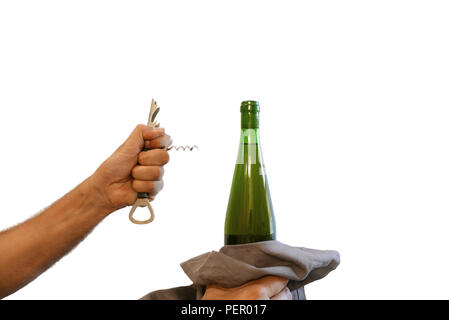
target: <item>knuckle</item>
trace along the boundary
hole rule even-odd
[[[140,124],[136,125],[136,126],[134,130],[135,131],[141,131],[143,129],[144,125],[143,124]]]

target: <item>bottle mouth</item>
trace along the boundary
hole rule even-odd
[[[258,113],[260,110],[259,103],[256,101],[250,100],[246,100],[248,101],[242,101],[241,104],[240,110],[241,112]]]

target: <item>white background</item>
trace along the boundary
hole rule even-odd
[[[448,214],[449,172],[449,4],[445,1],[256,1],[0,1],[0,101],[1,197],[0,230],[31,217],[80,183],[125,139],[137,123],[145,123],[151,98],[156,98],[161,108],[159,119],[176,144],[199,144],[200,152],[173,153],[166,168],[165,187],[154,203],[156,219],[151,225],[140,226],[129,223],[126,208],[106,218],[84,242],[38,279],[8,298],[13,299],[136,299],[152,290],[190,284],[178,263],[205,252],[219,249],[223,240],[223,224],[239,140],[239,103],[250,98],[261,103],[261,139],[280,241],[295,246],[339,250],[342,264],[326,278],[306,287],[308,299],[344,299],[449,298]]]

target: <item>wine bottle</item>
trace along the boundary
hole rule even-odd
[[[225,244],[228,245],[273,240],[276,238],[275,221],[271,200],[270,193],[260,146],[259,141],[259,114],[260,108],[257,101],[243,101],[240,108],[241,116],[241,127],[240,144],[228,204],[225,223]]]

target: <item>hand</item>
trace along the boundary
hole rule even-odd
[[[292,296],[290,291],[286,285],[288,281],[287,279],[275,276],[267,276],[256,280],[252,281],[238,287],[230,288],[226,288],[215,285],[209,285],[202,299],[205,300],[281,300],[291,300]]]
[[[163,187],[163,181],[162,179],[164,172],[163,166],[169,161],[169,156],[167,150],[160,149],[171,145],[172,141],[169,135],[166,135],[163,128],[153,128],[143,125],[138,125],[127,139],[108,159],[104,161],[92,176],[88,180],[88,185],[99,194],[100,201],[107,211],[112,212],[125,206],[134,204],[137,198],[137,192],[146,192],[150,195],[149,199],[153,201],[155,196]],[[153,150],[142,151],[144,147]]]

